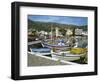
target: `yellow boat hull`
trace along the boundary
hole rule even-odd
[[[87,48],[72,48],[70,52],[74,54],[82,54],[86,52],[87,52]]]

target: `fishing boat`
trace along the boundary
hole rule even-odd
[[[35,55],[41,55],[50,56],[51,54],[51,49],[49,48],[31,48],[30,51]]]
[[[66,48],[70,46],[66,44],[65,44],[63,40],[54,40],[56,41],[51,42],[53,41],[49,41],[43,42],[43,46],[45,47],[54,48]]]
[[[80,55],[78,54],[72,54],[68,51],[67,53],[67,51],[65,52],[53,53],[52,52],[52,57],[55,58],[59,59],[59,60],[72,61],[79,60],[80,59]]]

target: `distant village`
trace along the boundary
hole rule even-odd
[[[74,31],[75,33],[73,33],[73,29],[65,29],[66,31],[64,35],[60,32],[59,28],[57,27],[56,28],[53,28],[53,27],[51,28],[51,32],[46,32],[47,31],[41,30],[41,31],[39,31],[31,28],[30,29],[28,29],[28,35],[31,40],[31,37],[33,37],[33,40],[39,40],[39,39],[41,40],[41,39],[50,39],[50,38],[53,39],[53,38],[61,38],[61,37],[64,37],[64,38],[68,36],[71,36],[72,34],[74,36],[80,37],[80,36],[87,36],[88,35],[88,32],[87,31],[83,31],[83,29],[78,29],[78,28],[75,29],[75,31]],[[53,29],[53,30],[52,29]],[[54,30],[55,29],[55,30]],[[74,34],[74,35],[73,34]],[[34,37],[33,37],[34,36]]]

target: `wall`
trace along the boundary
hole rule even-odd
[[[10,37],[11,33],[11,2],[15,1],[13,0],[1,0],[0,5],[0,39],[1,37],[0,42],[0,82],[12,82],[14,81],[10,79],[11,65],[11,35]],[[100,9],[100,0],[15,0],[18,1],[28,1],[32,2],[51,3],[65,4],[80,5],[98,6],[99,9],[98,10]],[[33,81],[38,82],[43,82],[41,81],[47,82],[45,81],[51,82],[53,81],[58,82],[62,81],[63,82],[74,82],[72,81],[79,82],[79,81],[84,82],[89,81],[89,82],[93,81],[98,82],[99,80],[100,75],[96,76],[89,76],[79,77],[75,77],[59,78],[47,79],[31,80],[26,80],[26,82],[30,81],[31,82]],[[98,19],[98,23],[100,20],[100,19]],[[99,40],[98,42],[100,42],[100,37]],[[100,58],[100,55],[97,57]],[[100,18],[100,16],[97,17]],[[100,28],[98,29],[99,31],[100,29]],[[100,14],[100,11],[99,12]],[[100,33],[99,34],[100,36]],[[99,47],[100,49],[100,46]],[[99,61],[100,63],[100,60]],[[100,68],[100,65],[99,66]],[[100,71],[99,72],[100,74]]]

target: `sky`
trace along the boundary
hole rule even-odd
[[[57,16],[43,15],[28,15],[28,19],[32,20],[33,21],[47,22],[51,22],[65,24],[69,24],[81,26],[83,25],[87,25],[88,23],[88,18],[86,17],[80,17],[66,16]]]

